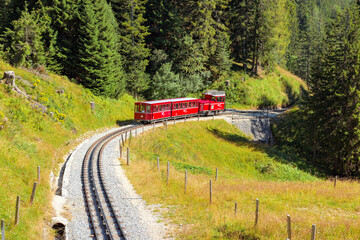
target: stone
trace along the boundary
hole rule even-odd
[[[3,79],[5,79],[5,84],[9,85],[13,87],[15,86],[15,75],[14,71],[6,71],[5,70]]]

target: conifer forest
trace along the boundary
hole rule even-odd
[[[329,169],[331,173],[343,176],[358,176],[360,172],[360,24],[360,1],[353,0],[154,0],[0,0],[0,57],[15,66],[49,71],[67,76],[70,80],[90,89],[96,95],[113,98],[118,98],[126,92],[139,99],[154,99],[191,96],[209,88],[215,82],[223,79],[234,71],[243,71],[256,77],[259,70],[271,72],[279,65],[300,77],[308,84],[308,90],[295,112],[288,114],[292,124],[278,124],[277,131],[283,133],[278,141],[295,149],[302,156]]]

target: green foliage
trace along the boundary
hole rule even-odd
[[[306,86],[302,81],[291,76],[287,76],[280,73],[273,73],[261,78],[250,77],[249,75],[243,72],[232,73],[230,77],[223,78],[211,85],[213,89],[225,90],[227,97],[227,107],[229,108],[233,107],[238,108],[271,108],[291,106],[303,98],[303,96],[306,92]]]
[[[123,60],[124,70],[127,75],[126,81],[128,90],[135,96],[147,90],[149,86],[149,76],[145,71],[148,64],[148,59],[150,52],[149,48],[145,45],[145,37],[149,35],[148,28],[145,24],[146,19],[144,17],[146,0],[108,0],[110,2],[119,26],[120,43],[120,53],[123,57],[124,61]]]
[[[152,98],[155,99],[164,99],[174,97],[178,97],[182,96],[182,91],[180,79],[179,75],[172,72],[172,64],[170,63],[164,63],[155,74],[153,78],[152,91]]]
[[[41,40],[41,36],[42,32],[39,26],[39,21],[35,13],[30,13],[26,7],[20,18],[12,23],[13,27],[13,30],[9,29],[8,28],[4,34],[4,37],[10,39],[11,45],[10,43],[8,51],[10,62],[16,66],[32,67],[36,64],[45,64],[45,56],[43,43]]]
[[[313,65],[317,63],[316,58],[319,52],[323,48],[322,41],[325,36],[325,29],[331,20],[336,16],[337,12],[341,11],[352,3],[352,0],[346,0],[342,1],[336,0],[321,1],[317,0],[307,0],[305,1],[299,1],[291,2],[293,15],[291,30],[291,41],[288,49],[286,55],[287,60],[286,65],[288,69],[308,82],[311,77],[311,69]]]
[[[109,5],[104,0],[100,1],[95,1],[89,0],[79,9],[80,17],[80,24],[78,40],[78,58],[79,62],[73,67],[78,71],[79,82],[91,90],[94,94],[99,95],[114,97],[120,96],[123,92],[125,86],[123,73],[121,65],[121,58],[118,52],[118,37],[115,26],[116,21]]]
[[[233,51],[233,55],[237,61],[243,63],[243,69],[247,70],[250,63],[252,73],[257,73],[258,66],[265,68],[272,69],[276,63],[281,63],[289,42],[289,27],[291,19],[290,17],[291,9],[288,4],[288,1],[280,0],[275,0],[267,1],[257,0],[243,1],[231,0],[229,6],[229,10],[228,14],[230,19],[229,24]]]
[[[353,7],[346,10],[335,18],[326,29],[326,35],[322,42],[322,50],[316,59],[317,64],[313,66],[310,82],[310,94],[304,105],[298,110],[290,112],[287,116],[276,124],[275,134],[280,145],[286,145],[308,160],[316,165],[325,166],[328,171],[335,175],[350,176],[359,176],[359,168],[360,131],[359,92],[360,86],[358,82],[359,76],[359,56],[360,37],[359,28],[360,24],[358,8]]]
[[[359,93],[360,87],[358,79],[359,79],[360,62],[359,58],[360,48],[360,34],[359,29],[360,25],[359,12],[358,8],[353,7],[347,9],[336,18],[329,26],[326,30],[326,36],[323,42],[323,50],[317,59],[317,65],[314,66],[310,85],[311,92],[310,98],[307,104],[311,121],[314,129],[314,157],[325,164],[328,164],[330,168],[334,173],[348,176],[355,174],[359,174],[358,166],[359,162],[360,136],[360,120],[359,103],[360,97]]]

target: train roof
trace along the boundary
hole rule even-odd
[[[186,101],[199,100],[196,98],[175,98],[173,99],[169,99],[157,100],[142,102],[140,103],[151,104],[158,104],[172,102],[179,102]]]
[[[205,95],[220,96],[225,96],[225,91],[211,90],[206,90],[208,91],[204,92]]]

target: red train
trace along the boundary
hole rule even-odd
[[[225,110],[225,91],[209,90],[203,94],[203,99],[189,98],[182,98],[168,99],[140,102],[135,102],[135,113],[134,119],[146,123],[154,122],[169,119],[180,118],[188,116],[207,115],[214,115],[221,111]]]

